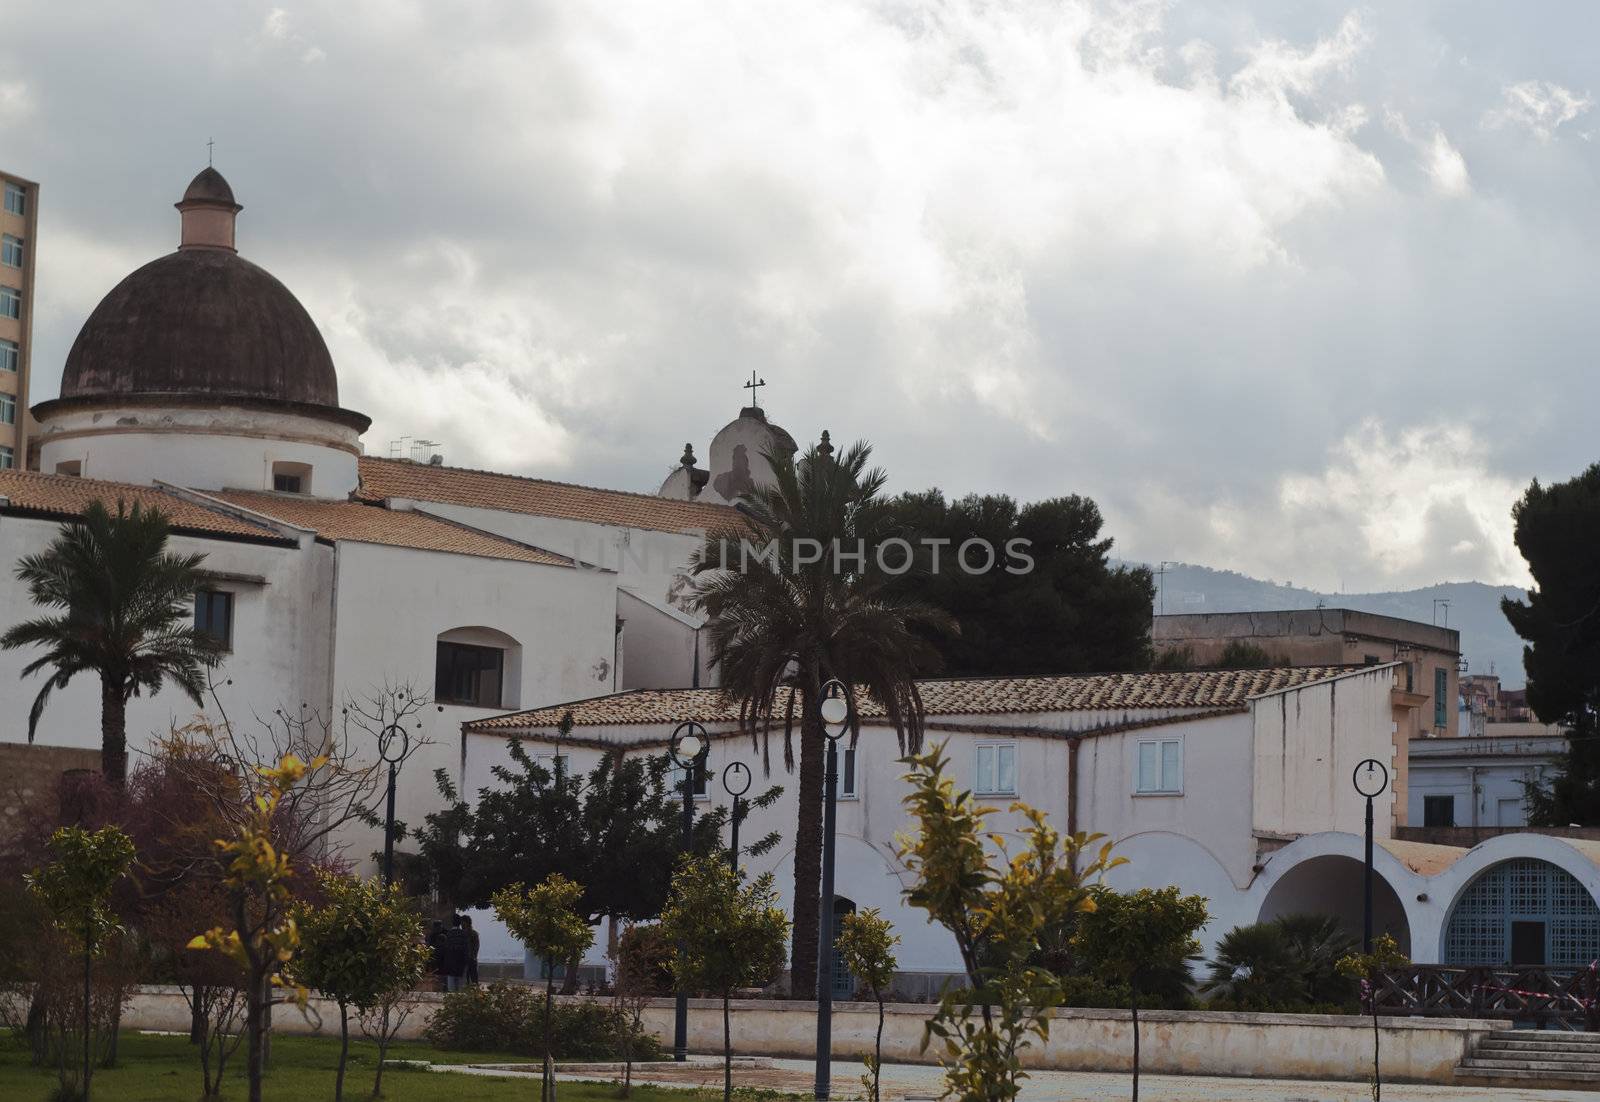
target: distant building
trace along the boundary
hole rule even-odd
[[[34,292],[38,185],[0,169],[0,303],[0,469],[25,465],[27,453],[26,427]]]
[[[1519,828],[1527,825],[1525,784],[1543,782],[1556,768],[1557,760],[1566,747],[1566,734],[1559,726],[1534,723],[1486,723],[1483,737],[1420,741],[1410,749],[1409,824],[1429,828]]]
[[[1463,675],[1460,680],[1460,691],[1462,710],[1474,717],[1473,729],[1463,726],[1460,733],[1480,735],[1486,733],[1481,729],[1485,724],[1534,722],[1535,718],[1528,706],[1525,689],[1510,690],[1502,688],[1499,675],[1491,673]]]

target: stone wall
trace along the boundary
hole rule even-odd
[[[65,771],[80,769],[98,771],[100,764],[99,750],[23,743],[0,742],[0,847],[4,847],[19,831],[27,815],[43,809],[54,815],[58,780]]]
[[[1372,1019],[1348,1016],[1149,1011],[1141,1014],[1141,1068],[1150,1073],[1359,1080],[1366,1077],[1372,1057]],[[1472,1043],[1495,1023],[1453,1019],[1385,1018],[1381,1020],[1382,1062],[1386,1079],[1449,1084]],[[1126,1011],[1073,1009],[1055,1013],[1048,1042],[1024,1053],[1025,1065],[1065,1070],[1123,1071],[1131,1068],[1131,1021]],[[807,1059],[814,1057],[815,1021],[812,1003],[741,999],[732,1004],[732,1034],[735,1053]],[[932,1063],[921,1047],[924,1025],[933,1008],[925,1004],[890,1004],[887,1009],[883,1043],[886,1061],[909,1063]],[[139,988],[123,1021],[129,1028],[188,1031],[188,1011],[176,988]],[[837,1058],[856,1058],[871,1049],[877,1024],[876,1006],[868,1003],[834,1003],[832,1051]],[[689,1047],[695,1053],[720,1053],[722,1037],[721,1005],[716,1000],[690,1000]],[[310,1019],[287,1007],[275,1011],[276,1029],[288,1033],[337,1031],[337,1006],[313,998]],[[645,1025],[671,1048],[673,1001],[657,998],[645,1010]],[[420,993],[401,1037],[416,1039],[442,995]]]

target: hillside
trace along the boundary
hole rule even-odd
[[[1526,591],[1513,586],[1494,586],[1475,582],[1445,583],[1413,590],[1354,594],[1332,594],[1256,579],[1234,572],[1186,564],[1169,565],[1164,576],[1158,578],[1158,607],[1169,613],[1265,611],[1318,607],[1340,607],[1431,623],[1447,624],[1461,632],[1463,654],[1469,662],[1469,673],[1497,672],[1506,688],[1521,688],[1524,683],[1521,642],[1500,611],[1501,597],[1523,598]],[[1435,599],[1450,601],[1448,610],[1440,607],[1435,615]]]

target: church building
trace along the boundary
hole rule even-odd
[[[196,618],[227,647],[207,712],[223,711],[236,724],[283,711],[323,719],[339,715],[347,699],[405,684],[435,700],[423,722],[428,744],[400,774],[399,815],[413,823],[439,804],[433,770],[459,770],[462,723],[497,713],[622,690],[711,685],[697,619],[675,603],[683,569],[706,532],[738,521],[731,502],[756,479],[771,476],[760,454],[775,441],[793,450],[793,440],[751,407],[713,439],[710,468],[681,467],[661,497],[366,455],[361,441],[370,419],[341,405],[336,367],[313,320],[288,288],[237,251],[236,226],[242,208],[222,174],[207,167],[181,197],[179,248],[137,269],[109,291],[83,325],[65,362],[59,396],[34,406],[33,468],[0,471],[0,564],[45,549],[60,527],[94,500],[158,508],[172,521],[175,550],[204,554],[208,588],[197,596]],[[84,675],[50,699],[35,739],[45,745],[98,747],[99,685]],[[42,679],[18,676],[31,654],[0,651],[0,741],[26,741],[28,712]],[[193,702],[172,688],[128,704],[129,746],[134,759],[151,738],[196,717]],[[0,583],[0,616],[7,625],[37,613],[24,586]],[[360,838],[352,852],[374,849]]]

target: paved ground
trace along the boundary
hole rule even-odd
[[[1370,1102],[1372,1095],[1369,1083],[1331,1082],[1142,1075],[1141,1098],[1147,1102]],[[1100,1102],[1128,1098],[1130,1078],[1125,1074],[1037,1071],[1025,1082],[1021,1102]],[[1381,1095],[1386,1102],[1595,1102],[1596,1094],[1588,1092],[1386,1084]],[[735,1062],[734,1086],[768,1088],[811,1096],[815,1070],[809,1061],[771,1059]],[[656,1064],[635,1067],[635,1081],[671,1085],[721,1088],[721,1061],[698,1056],[686,1065]],[[889,1065],[883,1070],[883,1099],[934,1099],[941,1092],[938,1068],[916,1065]],[[833,1098],[862,1098],[860,1078],[865,1069],[859,1062],[836,1061],[833,1066]],[[561,1073],[560,1079],[614,1079],[611,1070],[598,1071],[594,1074]]]

